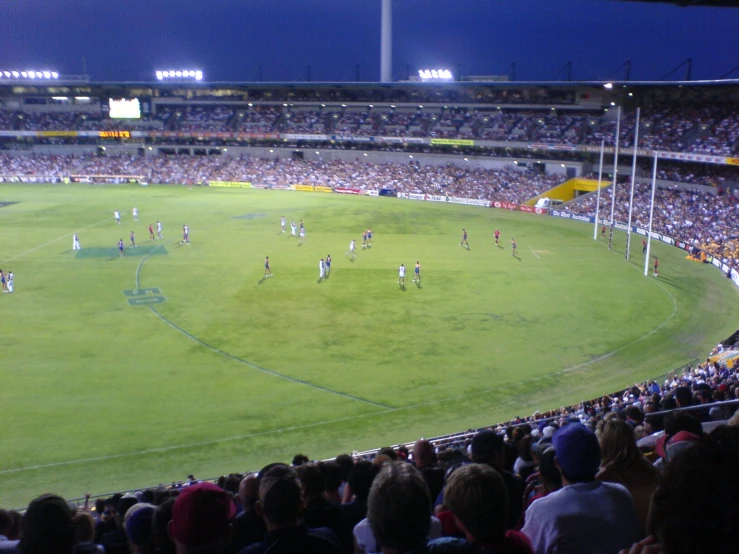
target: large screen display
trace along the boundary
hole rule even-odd
[[[109,101],[109,117],[113,119],[137,119],[141,117],[141,111],[139,99],[110,99]]]

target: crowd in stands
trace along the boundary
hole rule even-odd
[[[332,461],[310,462],[307,456],[295,455],[291,464],[274,462],[257,472],[233,473],[212,482],[199,482],[191,474],[186,482],[135,491],[72,505],[57,495],[45,494],[31,501],[24,513],[0,509],[0,552],[6,554],[194,554],[198,553],[249,554],[402,554],[406,553],[455,554],[729,553],[739,551],[739,512],[735,509],[739,488],[739,410],[739,368],[711,359],[659,383],[651,381],[550,414],[543,414],[461,435],[444,443],[421,439],[410,445],[383,448],[367,456],[340,455]]]
[[[538,109],[540,110],[486,109],[458,107],[347,107],[343,105],[316,106],[268,105],[245,105],[238,107],[225,105],[159,104],[152,115],[132,122],[106,119],[100,114],[19,112],[0,109],[0,130],[48,130],[117,129],[127,126],[136,129],[161,129],[191,133],[204,132],[219,132],[329,134],[364,136],[393,136],[487,140],[526,143],[545,143],[569,145],[599,145],[603,139],[608,147],[615,144],[616,119],[613,111]],[[640,117],[639,148],[729,156],[739,153],[739,109],[734,103],[704,104],[687,108],[657,106],[643,109]],[[622,114],[619,142],[622,147],[631,147],[636,133],[636,117],[634,109]]]
[[[564,181],[564,176],[540,174],[526,169],[507,168],[499,169],[463,168],[450,164],[434,166],[416,164],[375,164],[341,161],[319,162],[223,156],[158,156],[146,157],[129,155],[115,156],[15,156],[0,154],[0,180],[35,179],[40,182],[57,182],[69,176],[134,176],[146,182],[167,184],[202,183],[215,180],[252,182],[274,187],[301,184],[331,187],[350,187],[372,190],[390,188],[402,193],[434,194],[520,203],[549,189]]]
[[[720,257],[723,262],[736,269],[739,265],[739,231],[735,224],[739,215],[739,200],[733,195],[722,195],[707,193],[702,191],[676,187],[658,187],[655,194],[652,230],[695,245],[704,250]],[[616,189],[616,197],[613,203],[612,187],[605,188],[601,193],[599,217],[610,220],[612,203],[614,208],[614,218],[616,222],[628,223],[629,202],[631,187],[630,183],[618,183]],[[634,197],[631,224],[646,230],[649,223],[649,210],[651,199],[651,185],[637,182],[634,188]],[[594,215],[597,201],[596,194],[589,194],[567,204],[566,209],[571,212],[586,215]]]

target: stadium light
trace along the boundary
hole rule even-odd
[[[46,70],[0,70],[0,79],[5,80],[23,80],[27,79],[40,80],[54,80],[59,78],[59,73],[54,71]]]
[[[202,70],[184,69],[179,70],[156,70],[155,73],[156,79],[160,81],[173,79],[180,80],[189,80],[202,81],[204,75]]]
[[[613,88],[613,83],[610,82],[603,84],[604,88],[609,90]]]
[[[449,81],[453,80],[453,76],[450,70],[446,69],[423,69],[418,71],[419,78],[423,81]]]

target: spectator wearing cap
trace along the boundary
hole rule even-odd
[[[124,519],[124,527],[130,547],[130,554],[153,554],[154,550],[153,537],[153,521],[155,510],[153,505],[146,503],[138,503],[127,510]]]
[[[259,500],[256,506],[257,512],[263,517],[267,532],[264,541],[246,547],[240,554],[338,554],[342,552],[339,540],[331,530],[325,528],[317,529],[308,529],[298,523],[302,504],[301,487],[295,470],[285,465],[273,465],[270,469],[260,471],[259,492]]]
[[[29,505],[21,521],[21,537],[18,547],[23,554],[70,554],[74,551],[75,531],[73,520],[74,512],[63,498],[55,495],[45,494],[33,500]]]
[[[536,553],[566,552],[570,554],[602,554],[615,553],[633,543],[640,538],[638,521],[632,498],[627,489],[621,485],[595,480],[601,462],[601,451],[595,434],[582,424],[570,423],[559,429],[553,436],[553,442],[556,452],[556,462],[562,476],[563,488],[533,502],[526,512],[526,522],[522,530],[530,539]]]
[[[659,476],[659,471],[645,459],[637,447],[635,433],[630,424],[618,418],[613,418],[606,421],[603,426],[600,442],[601,450],[601,469],[595,477],[600,480],[623,485],[628,489],[632,496],[642,531],[646,531],[648,514],[652,495],[656,488]]]
[[[447,482],[445,501],[453,516],[456,526],[462,533],[467,542],[478,546],[485,553],[534,554],[529,539],[519,531],[507,530],[508,510],[508,496],[505,484],[500,473],[488,465],[480,464],[467,464],[455,470]],[[442,544],[443,540],[432,544]]]
[[[231,543],[226,552],[236,554],[248,545],[254,544],[262,541],[266,532],[266,528],[262,519],[256,511],[256,504],[259,499],[259,481],[256,473],[250,473],[243,478],[239,485],[239,497],[242,507],[242,511],[234,518],[233,525],[233,535]]]
[[[168,532],[174,543],[177,554],[218,554],[223,553],[231,537],[231,521],[235,514],[235,506],[229,495],[224,490],[211,483],[203,482],[186,487],[177,498],[173,507],[171,520],[168,525]]]

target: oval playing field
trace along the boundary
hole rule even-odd
[[[592,238],[592,226],[552,218],[473,207],[376,198],[275,191],[253,191],[124,186],[116,187],[3,185],[1,201],[18,202],[0,209],[0,231],[4,239],[0,267],[16,274],[16,292],[2,297],[0,328],[3,428],[0,444],[0,487],[6,504],[22,504],[39,492],[52,490],[68,497],[178,480],[190,473],[203,477],[253,468],[303,452],[314,458],[459,430],[576,402],[661,373],[705,355],[712,345],[732,332],[737,295],[731,283],[713,268],[687,261],[679,250],[659,244],[653,250],[660,258],[660,279],[644,278],[640,239],[635,237],[631,263],[623,260],[624,235],[617,234],[614,251]],[[360,248],[354,261],[344,254],[369,226],[374,231],[372,248]],[[289,221],[305,221],[305,245],[290,236]],[[132,229],[139,245],[119,257],[114,246],[121,237],[127,245]],[[319,281],[319,259],[333,256],[331,276]],[[147,225],[163,222],[164,240],[149,241]],[[191,244],[179,244],[182,224],[191,228]],[[73,253],[71,234],[78,229],[83,250]],[[412,283],[412,268],[420,260],[422,285]],[[398,285],[398,265],[409,268],[404,288]],[[264,279],[264,256],[269,256],[274,277]],[[462,227],[468,230],[470,249],[460,246]],[[115,208],[123,213],[120,227],[112,219]],[[288,233],[280,232],[280,216],[287,217]],[[501,245],[494,246],[494,229],[502,231]],[[512,237],[519,244],[516,258],[509,249]],[[132,221],[131,208],[139,209],[140,222]]]

